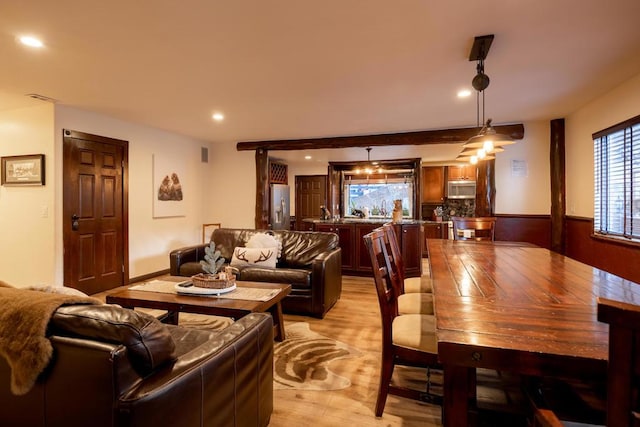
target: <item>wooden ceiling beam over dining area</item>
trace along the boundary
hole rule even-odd
[[[333,137],[302,139],[282,140],[237,142],[237,151],[248,151],[261,149],[266,150],[300,150],[323,149],[404,145],[420,145],[461,143],[476,135],[480,129],[476,127],[463,128],[432,130],[387,134],[365,135]],[[493,126],[497,133],[505,134],[518,141],[524,138],[524,127],[522,123],[506,125]]]

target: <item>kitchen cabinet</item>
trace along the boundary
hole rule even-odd
[[[372,268],[369,254],[362,237],[384,224],[380,222],[366,222],[313,222],[315,231],[332,232],[338,234],[342,253],[342,273],[346,275],[354,275],[363,276],[372,274]],[[394,224],[402,253],[405,270],[405,277],[413,277],[420,276],[422,272],[422,245],[423,241],[421,224],[417,223]]]
[[[399,240],[404,268],[404,273],[405,277],[417,277],[421,275],[422,269],[422,240],[421,225],[417,223],[415,224],[395,224],[394,227]]]
[[[458,166],[447,166],[447,181],[454,181],[467,180],[476,181],[476,166],[472,165],[462,165]]]
[[[445,194],[445,169],[443,165],[438,167],[422,167],[422,192],[421,199],[422,203],[427,203],[440,204],[443,202]]]
[[[354,269],[354,252],[353,248],[354,240],[354,228],[351,224],[329,223],[317,223],[315,226],[315,231],[326,232],[331,232],[337,234],[339,239],[339,244],[341,248],[341,266],[343,270]]]
[[[424,234],[423,251],[422,256],[427,258],[428,254],[426,240],[429,239],[448,239],[448,223],[444,222],[430,222],[428,223],[424,223],[423,227],[424,229],[423,236]]]
[[[355,258],[356,262],[354,274],[359,275],[363,273],[372,273],[372,265],[370,259],[369,253],[364,243],[363,236],[369,233],[383,224],[377,223],[354,224],[354,234],[357,241],[353,244],[355,251]]]

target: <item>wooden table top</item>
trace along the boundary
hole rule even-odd
[[[439,354],[442,361],[464,366],[500,368],[504,361],[498,355],[520,358],[518,369],[525,373],[535,374],[548,373],[547,368],[558,371],[585,368],[589,362],[599,370],[604,369],[608,355],[608,325],[597,320],[597,298],[602,297],[627,303],[640,304],[640,285],[542,248],[527,245],[467,242],[437,239],[428,239],[428,249],[433,283]]]
[[[274,283],[259,282],[237,281],[236,286],[242,287],[272,289],[279,288],[280,292],[275,296],[267,301],[259,301],[225,298],[223,293],[217,297],[194,295],[182,295],[129,289],[131,285],[108,292],[106,296],[107,302],[120,304],[126,306],[130,305],[157,308],[175,309],[181,311],[187,311],[198,312],[204,308],[216,309],[224,309],[236,312],[266,312],[270,307],[279,302],[291,292],[291,285]],[[162,279],[177,282],[184,281],[186,277],[168,276],[163,276]]]

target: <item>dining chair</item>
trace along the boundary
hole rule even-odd
[[[496,217],[452,217],[451,220],[453,224],[453,232],[454,240],[490,241],[495,241],[495,233]]]
[[[429,369],[438,366],[437,345],[435,330],[435,317],[431,315],[415,314],[398,315],[398,310],[396,290],[389,273],[391,269],[384,238],[385,232],[383,228],[378,228],[367,234],[363,238],[371,259],[376,290],[381,313],[382,333],[382,356],[379,388],[374,415],[378,417],[382,416],[388,393],[432,403],[441,404],[442,397],[430,393]],[[426,392],[406,388],[390,384],[395,365],[401,365],[427,368],[427,383]]]
[[[607,377],[607,383],[606,426],[612,426],[625,425],[637,427],[640,425],[640,306],[619,302],[604,298],[598,297],[598,320],[609,324],[609,353]]]
[[[421,277],[404,278],[404,267],[400,248],[394,226],[390,222],[382,226],[384,233],[383,237],[390,268],[389,274],[394,284],[398,302],[398,308],[399,314],[426,314],[430,315],[434,314],[432,289],[430,280],[425,280]],[[412,290],[415,292],[407,292],[407,288]],[[423,288],[426,292],[420,292]]]

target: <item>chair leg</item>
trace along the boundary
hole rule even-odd
[[[394,366],[392,352],[383,350],[382,354],[382,358],[379,388],[375,411],[376,417],[381,417],[385,407]]]

